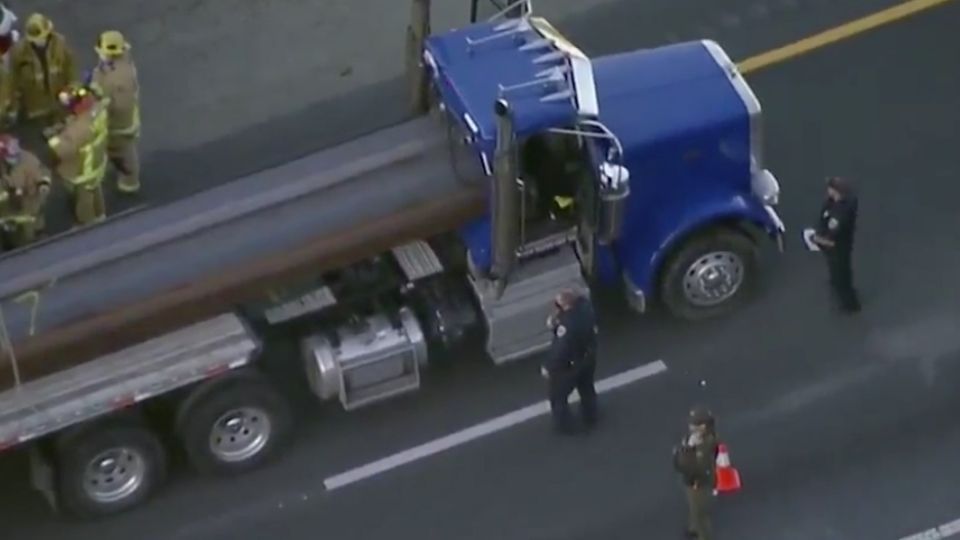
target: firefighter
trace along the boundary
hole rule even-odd
[[[3,200],[3,216],[6,247],[19,247],[32,242],[45,225],[43,211],[51,185],[50,172],[37,157],[28,151],[21,149],[19,141],[16,137],[4,134],[0,136],[0,182],[4,188],[0,196]]]
[[[19,39],[19,34],[14,26],[18,19],[13,12],[8,9],[6,5],[0,2],[0,122],[10,125],[16,120],[11,117],[15,111],[12,105],[12,93],[13,89],[11,65],[11,54],[13,46]]]
[[[27,18],[25,26],[25,38],[15,45],[12,52],[13,95],[12,100],[14,110],[21,118],[37,125],[42,128],[48,128],[63,120],[63,110],[58,105],[58,94],[76,80],[78,76],[73,53],[62,34],[54,31],[54,26],[51,20],[39,13],[33,13]]]
[[[100,60],[92,73],[92,82],[109,100],[108,114],[109,124],[108,154],[111,162],[118,171],[117,188],[122,193],[132,194],[139,191],[139,163],[137,146],[140,130],[139,89],[136,67],[130,53],[131,46],[119,31],[106,31],[101,34],[95,48]]]
[[[105,206],[102,189],[102,184],[107,162],[106,150],[108,137],[107,100],[101,99],[95,91],[87,86],[72,85],[62,92],[59,97],[68,114],[62,129],[48,140],[48,144],[54,155],[57,164],[56,169],[72,199],[75,222],[79,227],[105,219]]]

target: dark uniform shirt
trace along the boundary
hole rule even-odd
[[[718,449],[717,439],[713,433],[708,430],[701,443],[695,446],[689,446],[682,444],[674,450],[674,467],[681,475],[685,485],[699,488],[704,487],[712,489],[715,485],[716,458]]]
[[[554,329],[554,338],[550,349],[544,363],[544,368],[552,374],[558,374],[588,365],[595,360],[597,330],[592,302],[587,298],[581,296],[571,308],[560,312],[557,317],[557,324]]]
[[[856,198],[844,198],[838,201],[828,198],[824,203],[821,211],[817,234],[835,243],[835,251],[847,252],[852,251],[856,224],[858,206]]]

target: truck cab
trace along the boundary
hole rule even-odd
[[[784,225],[776,212],[780,185],[763,165],[760,103],[719,43],[703,40],[590,58],[545,20],[525,10],[518,17],[497,17],[425,39],[423,58],[437,106],[460,131],[463,144],[470,147],[489,181],[489,212],[460,230],[476,280],[488,280],[501,298],[528,268],[559,252],[573,251],[584,277],[584,286],[603,285],[622,287],[631,305],[642,312],[656,299],[680,319],[701,319],[725,313],[743,301],[758,272],[757,252],[766,237],[781,247]]]

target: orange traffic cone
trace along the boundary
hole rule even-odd
[[[738,491],[741,487],[741,479],[738,471],[732,466],[728,450],[725,444],[718,444],[718,454],[716,460],[716,492],[721,493]]]

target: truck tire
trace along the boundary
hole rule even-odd
[[[661,274],[660,287],[661,298],[671,315],[683,320],[694,321],[717,317],[738,308],[747,298],[755,283],[758,264],[757,248],[753,241],[745,235],[729,229],[718,229],[707,233],[697,235],[688,240],[670,257]]]
[[[256,468],[269,460],[285,445],[292,430],[292,416],[286,400],[265,381],[257,377],[244,376],[225,379],[187,402],[180,416],[178,432],[190,463],[199,472],[207,474],[236,474]]]
[[[167,472],[167,457],[161,442],[153,433],[135,421],[123,420],[114,420],[90,427],[63,441],[57,448],[57,484],[60,503],[67,512],[81,518],[92,518],[114,514],[135,507],[150,497],[158,486],[162,484]]]

